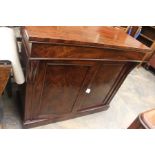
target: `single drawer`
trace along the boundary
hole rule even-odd
[[[40,43],[32,43],[32,46],[30,58],[41,59],[52,59],[57,60],[55,59],[72,60],[97,60],[120,61],[126,61],[141,62],[143,59],[145,55],[145,53],[137,51],[124,51],[116,49],[97,48],[91,47],[74,46],[60,45],[56,45]]]

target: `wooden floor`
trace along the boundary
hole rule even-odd
[[[139,113],[152,108],[155,108],[155,76],[151,73],[147,71],[143,68],[138,68],[140,69],[134,69],[129,75],[123,84],[114,98],[111,103],[111,107],[106,111],[93,114],[61,122],[59,122],[39,127],[35,128],[38,129],[65,129],[72,128],[70,129],[88,128],[92,129],[93,128],[103,128],[107,129],[111,128],[127,128],[129,125],[136,117]],[[19,115],[17,109],[16,105],[12,100],[7,97],[7,95],[3,95],[4,107],[4,121],[3,119],[4,128],[22,128],[22,127]]]

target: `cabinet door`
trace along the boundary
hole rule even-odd
[[[114,91],[117,86],[118,88],[118,82],[120,82],[120,77],[124,67],[126,63],[110,62],[103,62],[97,67],[95,72],[91,75],[89,79],[86,80],[82,91],[81,94],[78,99],[77,108],[78,111],[84,111],[88,109],[88,110],[92,108],[96,108],[104,106],[108,102],[108,98],[113,94],[114,94],[113,89]]]
[[[92,67],[94,63],[80,62],[54,62],[50,61],[52,62],[41,62],[37,70],[34,87],[33,102],[32,104],[33,108],[33,118],[45,118],[47,117],[63,115],[71,113],[74,105],[76,101],[78,95],[80,91],[86,76],[89,71]]]

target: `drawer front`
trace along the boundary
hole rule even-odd
[[[144,53],[140,52],[132,51],[125,51],[114,49],[105,49],[90,47],[83,47],[75,46],[77,47],[71,46],[67,46],[55,45],[39,43],[33,43],[32,46],[31,56],[29,57],[36,59],[51,59],[58,60],[56,59],[71,60],[101,60],[120,61],[138,61],[136,62],[142,61],[143,57],[144,57]]]

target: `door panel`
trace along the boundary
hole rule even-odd
[[[87,83],[87,87],[84,88],[82,93],[78,99],[79,104],[78,111],[80,111],[91,108],[104,105],[106,104],[104,101],[109,93],[111,89],[116,81],[124,66],[124,63],[107,63],[105,62],[100,65],[97,70],[96,73],[94,73],[95,76],[92,75],[92,79]]]
[[[46,67],[46,72],[44,78],[42,93],[40,100],[40,106],[38,116],[39,114],[39,118],[43,118],[43,117],[48,115],[52,115],[54,116],[67,114],[72,112],[73,107],[84,81],[88,71],[92,68],[92,66],[88,64],[68,63],[47,63],[45,69]]]

